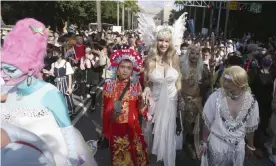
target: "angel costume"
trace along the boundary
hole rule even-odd
[[[249,91],[245,92],[244,97],[244,101],[240,111],[238,115],[235,119],[230,115],[225,97],[225,93],[223,89],[217,89],[209,98],[206,103],[204,107],[203,114],[203,118],[205,122],[206,127],[209,129],[210,133],[207,140],[207,153],[204,157],[200,166],[243,166],[245,153],[245,142],[244,140],[246,133],[252,133],[257,129],[259,120],[259,110],[257,101],[253,97]]]
[[[180,99],[179,97],[179,109],[182,113],[182,124],[184,127],[185,147],[189,154],[191,158],[196,159],[199,155],[200,128],[202,123],[202,119],[201,117],[203,108],[204,98],[208,93],[207,93],[210,88],[210,74],[208,69],[203,63],[201,56],[200,55],[196,63],[196,64],[192,65],[189,59],[191,51],[189,51],[187,55],[183,58],[183,62],[181,63],[182,81],[182,90],[181,88],[182,94]],[[194,49],[191,45],[191,50]],[[200,48],[196,51],[199,52]]]
[[[143,130],[145,138],[148,144],[149,148],[153,154],[157,155],[157,161],[163,161],[165,166],[175,166],[176,150],[176,128],[177,106],[177,99],[178,91],[176,87],[176,82],[179,76],[178,71],[172,67],[172,63],[170,60],[170,66],[166,72],[166,73],[161,72],[157,67],[157,61],[155,67],[148,75],[149,81],[153,84],[150,88],[152,94],[152,98],[154,105],[149,108],[149,112],[153,115],[152,121],[143,122]],[[182,14],[176,22],[173,27],[164,26],[156,27],[152,18],[139,13],[139,30],[142,34],[142,40],[147,46],[151,46],[156,41],[158,32],[163,29],[167,28],[171,29],[174,46],[179,47],[182,42],[182,38],[185,30],[185,16],[187,13]],[[149,28],[153,30],[153,32],[149,32]],[[152,124],[154,124],[153,130],[152,128]]]

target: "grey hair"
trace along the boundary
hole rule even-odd
[[[181,66],[181,71],[183,75],[185,75],[189,74],[190,68],[189,55],[191,51],[191,48],[187,50],[187,54],[184,56]],[[200,81],[202,79],[202,75],[204,64],[202,58],[202,54],[200,50],[200,56],[197,62],[196,73],[197,71],[196,75],[197,73],[197,78],[196,76],[197,81]],[[183,78],[185,78],[184,76]]]

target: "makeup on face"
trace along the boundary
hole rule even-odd
[[[13,86],[18,84],[23,81],[26,77],[26,74],[25,74],[19,69],[12,65],[7,64],[3,63],[2,64],[1,76],[5,82],[5,84],[9,86]]]

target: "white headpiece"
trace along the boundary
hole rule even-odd
[[[172,34],[172,41],[175,46],[180,47],[181,44],[183,39],[184,32],[186,29],[185,24],[186,26],[186,16],[188,13],[186,12],[182,14],[174,24],[173,26],[164,25],[162,26],[156,26],[156,25],[153,18],[150,16],[143,13],[138,13],[138,19],[139,23],[138,26],[138,30],[141,34],[141,39],[146,46],[148,47],[155,43],[157,39],[157,36],[158,32],[166,29],[170,29]]]

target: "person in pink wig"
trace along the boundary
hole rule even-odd
[[[15,91],[9,93],[6,102],[3,104],[6,109],[2,111],[0,116],[2,121],[5,121],[18,126],[35,134],[40,137],[43,141],[47,143],[54,157],[55,163],[58,166],[77,166],[81,165],[92,166],[98,166],[94,159],[90,154],[89,150],[79,131],[74,128],[70,120],[67,109],[66,103],[64,98],[57,88],[51,84],[45,82],[40,79],[43,66],[43,60],[46,53],[48,31],[42,23],[32,18],[27,18],[17,22],[15,26],[5,38],[2,50],[1,63],[1,75],[7,85],[16,87]]]

